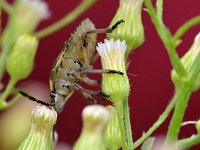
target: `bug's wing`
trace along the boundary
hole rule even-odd
[[[95,29],[95,27],[91,20],[90,19],[86,19],[81,22],[81,23],[71,35],[71,36],[66,44],[65,49],[64,47],[65,54],[64,52],[64,57],[69,57],[74,59],[77,60],[81,61],[87,64],[90,64],[91,59],[94,54],[97,38],[97,34],[96,33],[92,34],[88,34],[86,37],[85,41],[84,42],[84,38],[87,32]],[[86,43],[86,48],[85,46]]]

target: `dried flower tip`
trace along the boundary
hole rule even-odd
[[[25,78],[29,75],[32,70],[35,56],[36,50],[37,50],[38,42],[36,38],[28,35],[23,35],[19,37],[10,55],[7,61],[7,70],[10,76],[17,81]]]
[[[81,134],[79,138],[75,144],[73,149],[76,150],[106,150],[106,147],[104,139],[105,129],[109,119],[110,115],[108,110],[102,106],[98,105],[91,105],[86,107],[85,107],[82,113],[83,122],[83,126]]]
[[[115,74],[103,74],[102,85],[102,89],[106,94],[110,96],[108,99],[113,102],[118,102],[128,97],[130,89],[129,82],[126,72],[125,58],[124,54],[125,55],[126,46],[125,41],[121,42],[120,40],[115,41],[112,39],[108,40],[104,40],[104,43],[98,43],[97,50],[101,58],[102,68],[105,69],[109,69],[123,72],[123,75]]]
[[[31,124],[31,128],[29,134],[21,144],[18,149],[19,150],[25,150],[29,149],[30,150],[34,149],[41,150],[52,150],[53,148],[53,143],[52,134],[53,126],[55,125],[57,118],[57,114],[55,110],[51,107],[47,107],[43,105],[37,105],[33,110],[31,115],[31,119],[32,123]]]

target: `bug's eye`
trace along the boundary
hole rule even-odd
[[[54,99],[56,95],[55,93],[51,92],[50,95],[51,98]]]

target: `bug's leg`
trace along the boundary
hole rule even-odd
[[[94,80],[89,78],[85,76],[83,77],[77,78],[80,80],[88,84],[88,85],[95,86],[99,84],[101,82],[98,80]]]
[[[112,73],[122,75],[123,75],[123,72],[115,70],[107,69],[87,69],[89,70],[85,69],[87,70],[82,70],[81,73],[84,74],[94,73],[96,74],[109,73],[107,74]]]
[[[99,57],[99,54],[97,52],[92,59],[91,62],[92,65]]]
[[[74,83],[76,84],[73,84],[71,88],[74,90],[81,91],[81,92],[96,96],[102,96],[106,98],[110,96],[101,91],[95,91],[89,90],[84,88],[78,84]]]
[[[86,37],[87,35],[87,34],[100,33],[111,33],[115,28],[116,30],[117,26],[123,22],[125,21],[121,19],[122,20],[117,21],[113,26],[109,28],[97,29],[91,30],[86,32]]]
[[[97,102],[93,96],[87,93],[82,92],[83,96],[92,104],[97,104]]]
[[[41,104],[49,107],[50,106],[52,106],[52,104],[44,102],[45,101],[39,100],[33,97],[22,91],[19,91],[19,93],[25,97],[27,97],[29,100],[34,101]]]
[[[85,48],[87,44],[86,38],[87,40],[87,36],[88,34],[101,33],[111,33],[115,28],[116,30],[117,26],[123,22],[125,21],[122,19],[118,21],[111,27],[109,28],[96,29],[88,31],[83,35],[84,40],[84,44]]]

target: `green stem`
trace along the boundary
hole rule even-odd
[[[122,102],[119,102],[115,103],[115,109],[116,109],[119,121],[119,124],[122,137],[122,149],[124,150],[128,150],[127,144],[126,131],[125,132],[124,117],[123,106]]]
[[[185,83],[184,85],[179,88],[177,92],[178,96],[178,98],[173,115],[171,120],[170,123],[167,134],[166,138],[166,142],[165,143],[169,142],[167,141],[176,142],[178,140],[178,136],[180,129],[181,125],[185,112],[189,99],[190,96],[192,92],[191,91],[191,85],[190,87],[189,83]]]
[[[179,57],[176,52],[175,47],[175,43],[172,38],[169,31],[168,31],[164,25],[164,23],[158,18],[153,6],[151,0],[146,0],[144,1],[147,8],[152,21],[153,22],[156,29],[164,45],[167,50],[168,54],[170,58],[171,64],[172,62],[173,67],[176,71],[179,76],[185,76],[186,74],[186,72],[179,58]]]
[[[2,8],[6,13],[11,14],[12,13],[12,9],[11,5],[4,0],[1,0],[0,4]]]
[[[177,100],[179,96],[178,92],[177,94],[176,92],[173,98],[169,104],[166,108],[164,112],[160,115],[159,119],[154,123],[152,127],[150,127],[148,131],[144,134],[143,133],[142,137],[135,142],[134,143],[134,148],[136,148],[142,144],[157,128],[165,121],[169,114],[172,110],[174,107]]]
[[[6,101],[7,97],[9,96],[13,89],[16,83],[16,80],[12,78],[9,80],[9,82],[5,90],[1,96],[0,97],[0,110],[5,109],[3,108],[7,107],[8,103]]]
[[[71,12],[67,15],[57,22],[42,30],[36,33],[35,34],[36,37],[40,39],[45,37],[51,34],[52,34],[57,31],[64,27],[73,21],[78,17],[91,6],[95,3],[96,0],[83,0],[79,6],[78,6]]]
[[[161,24],[163,22],[162,18],[163,14],[163,0],[157,0],[156,5],[157,10],[156,8],[157,17]]]
[[[200,16],[197,16],[191,19],[185,23],[178,29],[174,35],[174,37],[173,37],[175,41],[176,41],[182,37],[185,33],[186,32],[192,27],[196,25],[200,24]]]
[[[124,118],[125,128],[127,140],[128,148],[130,150],[134,150],[133,145],[132,132],[131,128],[130,115],[129,109],[128,98],[127,99],[123,101],[123,106]]]
[[[185,139],[179,140],[177,144],[178,144],[178,146],[182,149],[189,148],[200,143],[200,135],[193,135],[190,137]]]

